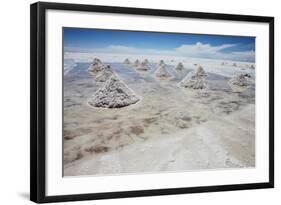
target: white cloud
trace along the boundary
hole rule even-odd
[[[237,46],[234,44],[223,44],[219,46],[213,46],[209,44],[204,44],[200,42],[195,43],[197,44],[184,44],[177,48],[169,50],[144,49],[134,48],[136,47],[129,47],[121,45],[111,45],[105,48],[91,49],[83,49],[66,47],[65,51],[78,52],[83,52],[107,53],[130,54],[158,55],[182,56],[183,57],[195,57],[202,58],[221,59],[233,60],[244,61],[255,61],[255,51],[242,51],[232,52],[226,53],[221,51],[224,49]]]
[[[211,54],[215,54],[226,48],[237,46],[234,44],[225,44],[218,46],[212,46],[209,44],[204,44],[200,42],[198,42],[195,44],[183,45],[177,48],[176,47],[176,52],[177,51],[183,54],[190,55],[194,55]]]
[[[183,45],[179,47],[175,50],[181,55],[192,57],[208,58],[217,59],[239,60],[246,61],[254,61],[255,59],[255,53],[254,51],[250,51],[230,52],[222,52],[223,49],[229,48],[237,46],[236,44],[223,44],[219,46],[213,46],[209,44],[204,44],[200,42],[195,43],[197,44]]]

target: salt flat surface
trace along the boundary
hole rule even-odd
[[[71,59],[65,59],[64,62],[64,75],[65,75],[76,66],[75,60]]]
[[[76,66],[65,74],[64,79],[64,176],[91,175],[175,171],[255,167],[255,85],[235,93],[228,84],[229,78],[238,73],[249,73],[254,80],[256,71],[249,66],[253,63],[236,62],[237,66],[233,66],[233,62],[227,61],[226,65],[221,65],[222,60],[196,59],[182,59],[159,56],[154,57],[144,56],[140,57],[133,56],[107,56],[101,59],[104,63],[109,64],[120,77],[142,100],[136,104],[121,108],[110,109],[94,108],[86,103],[100,86],[95,80],[93,76],[88,72],[90,57],[76,54],[66,54],[67,58],[72,57],[75,62]],[[208,75],[207,79],[208,89],[196,90],[179,88],[177,84],[190,72],[196,69],[199,65],[203,66]],[[157,79],[153,75],[160,59],[164,59],[167,69],[174,77],[168,80]],[[140,71],[131,66],[122,63],[126,57],[133,63],[138,57],[140,61],[148,58],[149,71]],[[177,73],[175,68],[179,62],[182,62],[185,68],[181,74]]]

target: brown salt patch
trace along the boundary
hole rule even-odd
[[[93,153],[101,153],[108,152],[109,148],[105,146],[91,146],[93,147],[89,147],[85,149],[86,152]]]
[[[64,131],[64,139],[66,140],[70,140],[76,137],[77,136],[70,131]]]
[[[139,126],[132,126],[131,128],[131,132],[134,134],[139,135],[143,133],[144,133],[144,131],[143,127]]]

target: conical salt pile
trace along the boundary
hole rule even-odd
[[[97,75],[95,79],[96,82],[104,82],[108,80],[112,75],[116,75],[115,74],[112,68],[108,65],[106,66],[104,66],[103,70],[100,71]]]
[[[143,71],[147,71],[149,69],[148,64],[144,61],[142,62],[141,62],[137,68],[137,70]]]
[[[202,66],[199,66],[196,71],[195,70],[194,76],[198,78],[207,78],[207,74],[203,68]]]
[[[128,64],[126,65],[130,64],[130,62],[128,58],[126,58],[123,63],[124,64]]]
[[[140,61],[138,59],[134,62],[134,66],[137,67],[140,65]]]
[[[158,67],[161,66],[166,66],[165,62],[163,61],[165,60],[160,60],[159,65],[158,63]]]
[[[198,89],[203,89],[207,87],[206,84],[207,73],[204,71],[203,67],[199,66],[195,72],[192,72],[187,75],[178,85],[181,87],[187,88]]]
[[[90,99],[89,103],[90,105],[95,107],[112,108],[119,108],[134,104],[140,100],[140,98],[123,82],[116,76],[118,75],[112,75],[105,83],[103,87],[102,87],[94,93],[93,97]]]
[[[155,76],[161,79],[167,79],[173,77],[171,73],[170,74],[166,68],[166,67],[165,63],[162,63],[161,65],[160,63],[157,69],[154,74],[155,74]]]
[[[100,59],[96,58],[94,58],[94,59],[90,66],[88,70],[92,73],[96,74],[104,69],[104,65],[101,61]]]
[[[178,64],[176,68],[176,70],[179,74],[180,73],[184,70],[184,67],[182,63],[181,62],[179,63]]]
[[[235,76],[229,80],[229,84],[233,86],[245,87],[249,85],[250,83],[250,75],[248,74],[239,74]]]

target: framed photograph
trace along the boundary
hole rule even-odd
[[[49,202],[72,201],[175,194],[267,188],[274,188],[274,18],[270,17],[134,8],[40,2],[31,5],[31,152],[30,199],[37,203]]]

